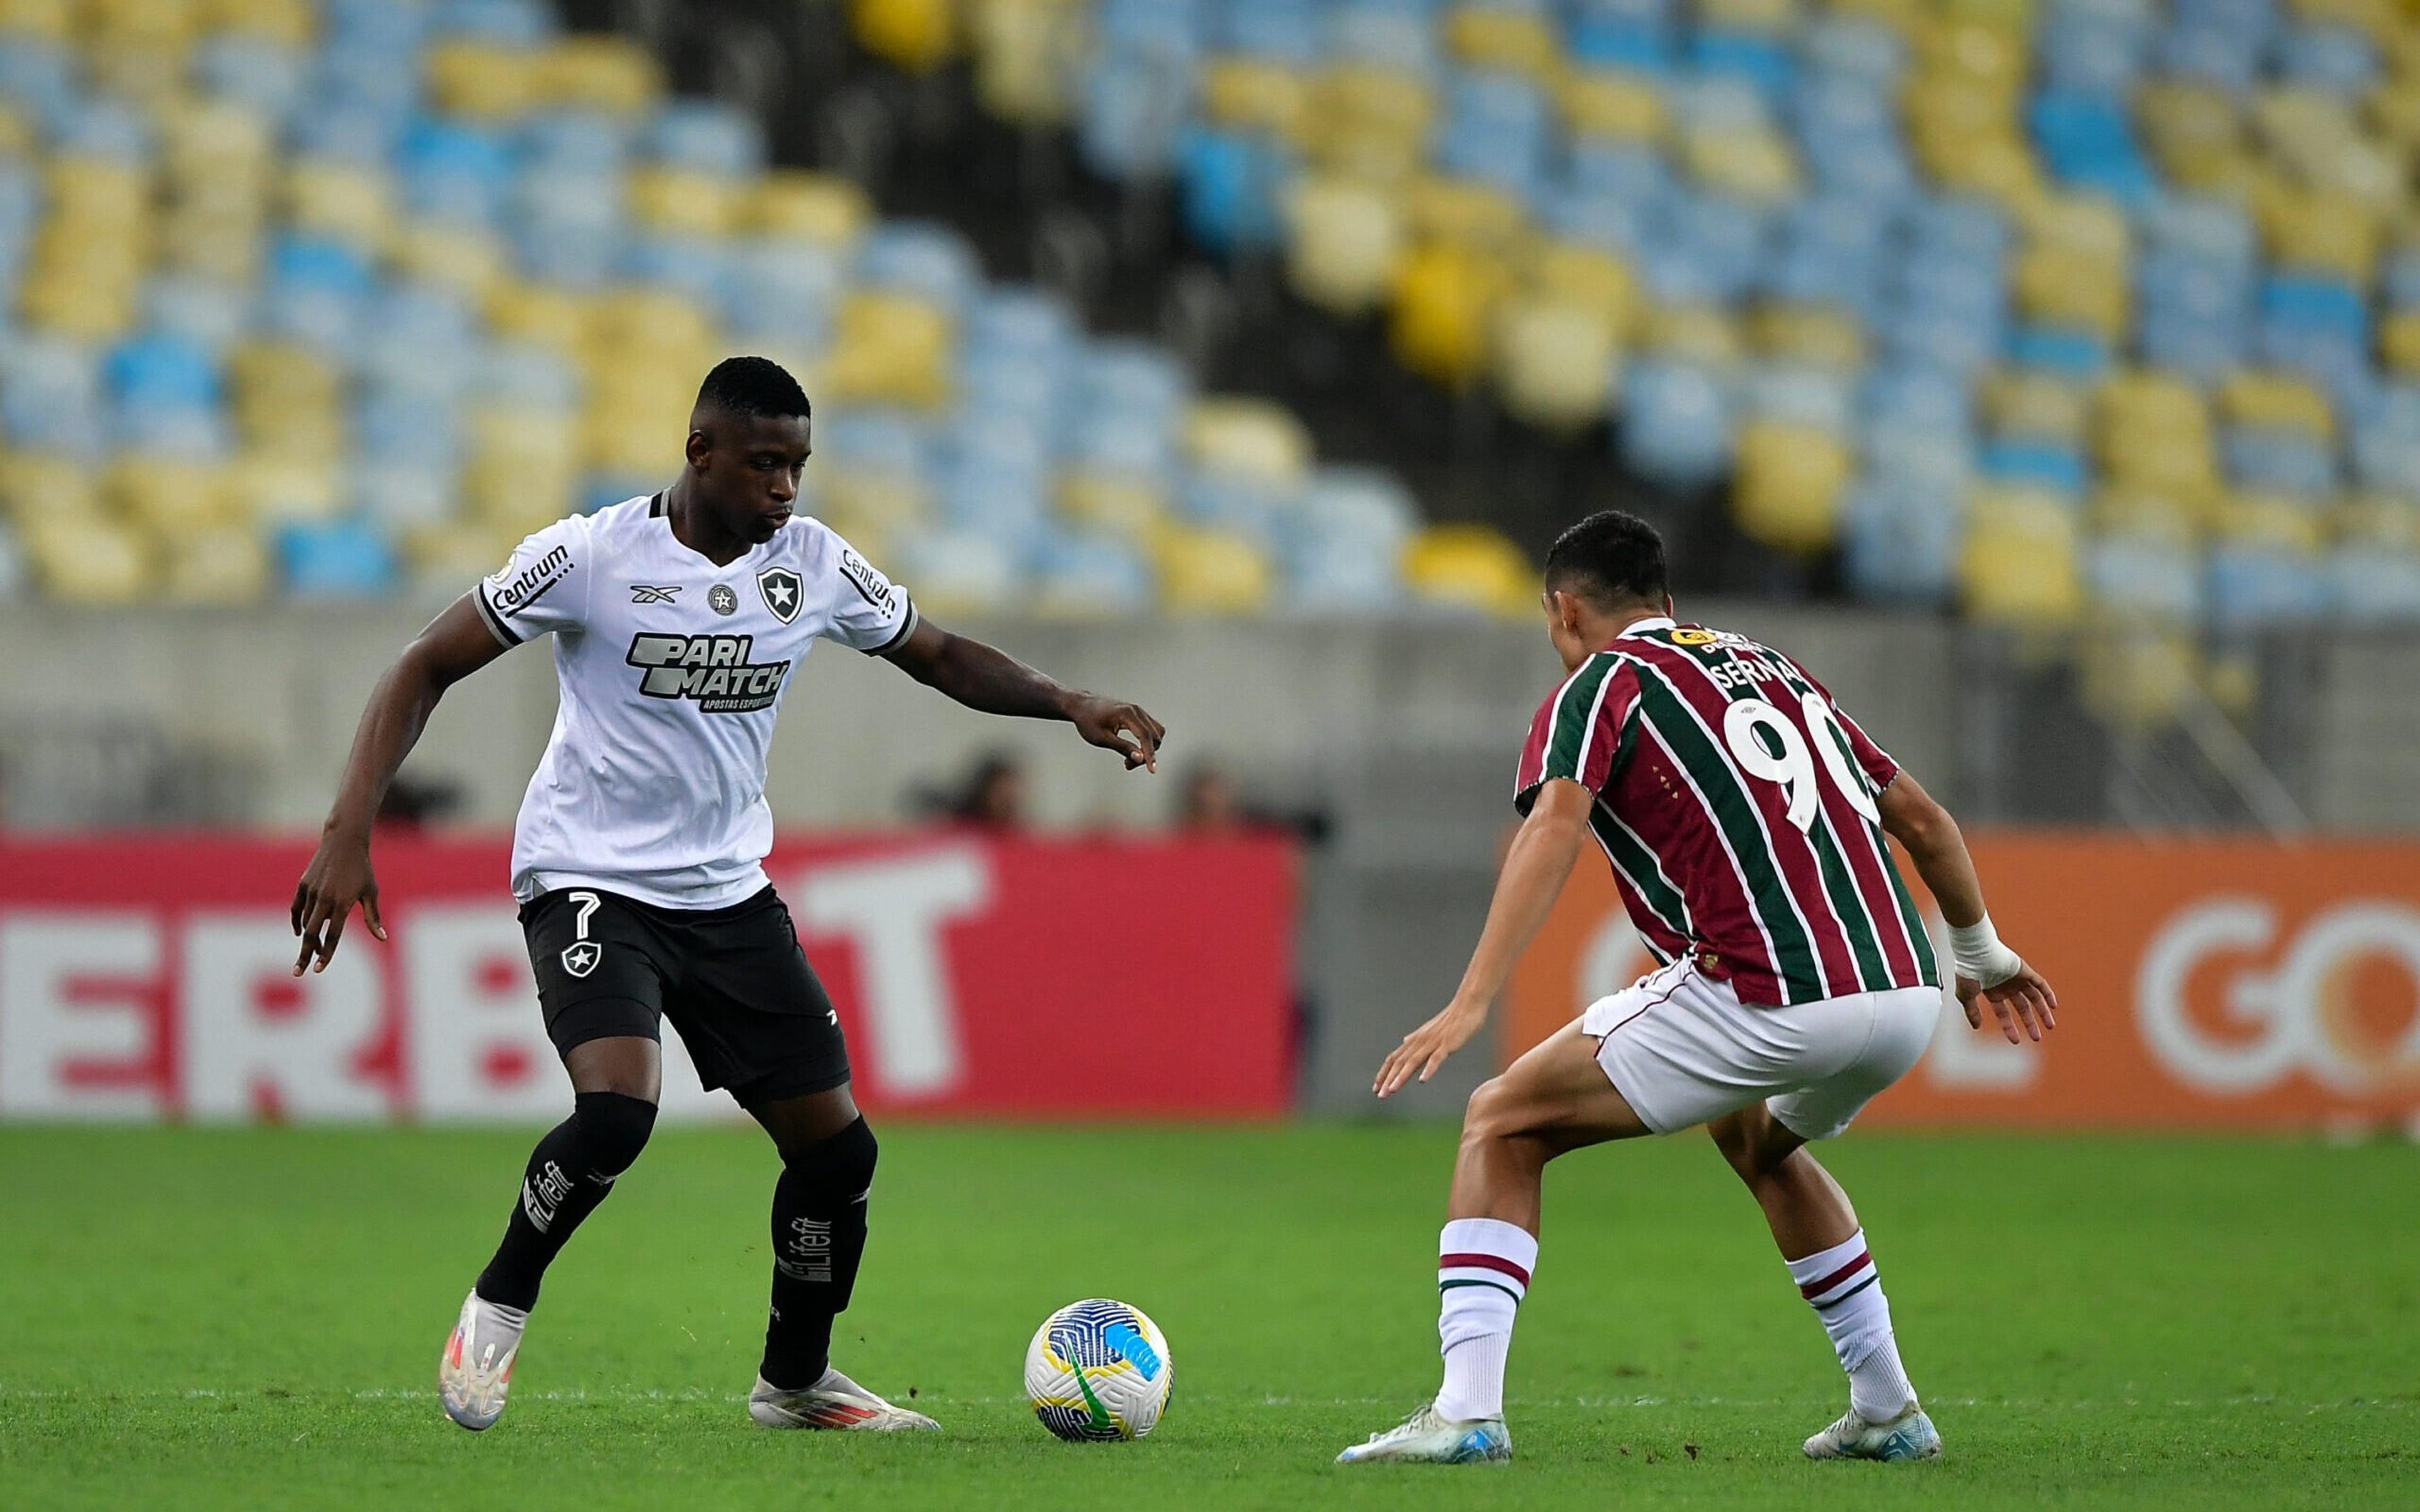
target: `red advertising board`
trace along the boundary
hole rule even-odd
[[[1971,842],[1998,931],[2051,979],[2059,995],[2058,1029],[2042,1044],[2009,1045],[1990,1029],[1977,1034],[1949,1008],[1925,1061],[1871,1106],[1869,1121],[2084,1127],[2276,1127],[2384,1126],[2420,1121],[2420,845],[2386,842],[2145,840],[2115,836],[1983,834]],[[1586,857],[1512,984],[1504,1051],[1516,1054],[1576,1014],[1590,997],[1631,980],[1647,964],[1601,861]],[[1947,960],[1940,921],[1919,887],[1915,888]]]
[[[375,941],[355,918],[328,971],[295,980],[287,903],[310,847],[283,841],[171,836],[0,845],[0,1119],[489,1119],[557,1117],[568,1089],[542,1031],[531,968],[506,885],[509,848],[504,841],[381,836],[375,855],[390,943]],[[848,1031],[859,1099],[871,1107],[953,1115],[1250,1117],[1280,1113],[1291,1099],[1293,856],[1282,840],[997,840],[939,832],[861,838],[789,837],[768,864]],[[698,1090],[694,1071],[667,1033],[666,1116],[729,1112],[728,1100]]]

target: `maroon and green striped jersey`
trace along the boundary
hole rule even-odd
[[[1730,980],[1744,1002],[1779,1005],[1941,982],[1931,943],[1885,840],[1875,799],[1899,768],[1792,657],[1741,636],[1660,618],[1640,622],[1580,666],[1537,712],[1520,763],[1515,803],[1526,815],[1545,780],[1573,779],[1595,794],[1590,821],[1640,938],[1662,962],[1694,954],[1707,975]]]

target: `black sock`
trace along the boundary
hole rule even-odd
[[[813,1386],[827,1370],[833,1319],[847,1307],[867,1239],[867,1197],[878,1153],[877,1142],[861,1116],[844,1130],[788,1161],[776,1185],[771,1218],[774,1268],[762,1376],[768,1384],[790,1391]]]
[[[491,1303],[525,1311],[535,1304],[544,1272],[579,1224],[603,1201],[615,1179],[635,1161],[650,1134],[657,1109],[652,1103],[613,1092],[578,1093],[573,1114],[540,1139],[530,1159],[521,1191],[500,1246],[475,1285],[476,1295]]]

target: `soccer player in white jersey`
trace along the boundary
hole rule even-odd
[[[528,538],[504,566],[446,609],[406,649],[371,693],[321,840],[292,901],[298,973],[326,967],[353,907],[383,940],[369,841],[378,802],[446,688],[530,638],[553,634],[560,712],[516,824],[512,875],[548,1029],[574,1087],[575,1111],[536,1144],[500,1245],[465,1301],[439,1365],[443,1411],[466,1429],[496,1422],[545,1268],[644,1147],[660,1090],[659,1019],[672,1021],[708,1088],[724,1088],[770,1134],[783,1165],[772,1196],[773,1276],[765,1350],[748,1410],[768,1427],[933,1430],[933,1420],[888,1402],[830,1365],[832,1319],[846,1307],[863,1251],[877,1143],[854,1103],[839,1023],[761,866],[773,836],[765,793],[768,744],[795,670],[819,637],[891,660],[909,676],[980,712],[1064,720],[1133,768],[1154,766],[1164,728],[1137,705],[1066,688],[991,647],[941,630],[833,532],[792,507],[812,436],[808,399],[789,374],[764,358],[737,357],[707,375],[690,418],[682,473],[664,492],[558,521]]]
[[[1937,1457],[1941,1441],[1903,1369],[1876,1262],[1848,1197],[1806,1146],[1843,1132],[1866,1103],[1906,1073],[1929,1043],[1942,1010],[1940,969],[1884,836],[1902,843],[1950,927],[1958,995],[1975,1026],[1988,1003],[2009,1040],[2050,1028],[2056,1001],[2046,982],[1995,936],[1972,861],[1954,821],[1791,658],[1745,636],[1674,621],[1662,540],[1643,520],[1609,510],[1567,530],[1548,554],[1544,598],[1548,635],[1570,676],[1535,715],[1514,788],[1525,821],[1506,857],[1481,937],[1454,999],[1389,1054],[1374,1080],[1381,1097],[1429,1075],[1481,1028],[1516,960],[1547,917],[1586,840],[1597,841],[1638,933],[1663,965],[1633,986],[1601,1000],[1473,1094],[1466,1119],[1439,1252],[1441,1390],[1402,1424],[1342,1453],[1342,1461],[1488,1462],[1510,1458],[1502,1389],[1513,1323],[1538,1259],[1544,1167],[1558,1156],[1595,1144],[1703,1125],[1761,1206],[1793,1282],[1823,1325],[1849,1381],[1850,1411],[1804,1443],[1809,1458],[1911,1459]]]

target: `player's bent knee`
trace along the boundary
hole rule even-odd
[[[837,1195],[840,1200],[852,1200],[869,1191],[878,1161],[879,1143],[861,1115],[845,1128],[803,1149],[783,1155],[786,1168]]]
[[[575,1097],[575,1112],[582,1151],[597,1176],[616,1178],[634,1164],[649,1139],[658,1111],[654,1103],[615,1092],[582,1092]]]

